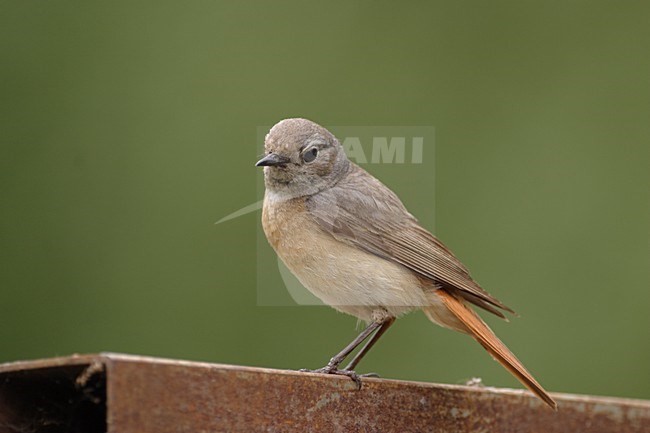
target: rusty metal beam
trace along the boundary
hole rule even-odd
[[[650,401],[555,394],[560,410],[554,413],[526,391],[421,383],[379,379],[366,379],[361,392],[346,378],[279,370],[168,360],[106,353],[0,365],[0,433],[66,433],[267,432],[471,432],[482,431],[515,432],[593,432],[650,432]]]

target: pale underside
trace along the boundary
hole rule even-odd
[[[267,191],[263,211],[263,226],[269,242],[286,265],[306,288],[328,305],[366,321],[376,320],[382,314],[395,317],[415,309],[430,307],[426,310],[433,313],[432,319],[441,325],[460,330],[456,319],[442,306],[435,308],[440,302],[430,293],[444,286],[454,287],[443,279],[431,278],[438,273],[451,276],[448,280],[460,281],[475,293],[468,292],[483,307],[493,300],[498,303],[472,280],[464,267],[446,248],[420,226],[388,188],[359,168],[354,165],[352,172],[334,187],[308,198],[285,199]],[[386,233],[391,230],[400,239],[416,238],[415,253],[389,250],[394,240]],[[431,250],[428,256],[435,256],[436,260],[428,264],[427,272],[419,272],[418,266],[427,266],[426,260],[413,255],[423,246]],[[360,193],[366,183],[372,181],[374,194]],[[489,302],[480,298],[473,293],[485,294]],[[401,260],[412,258],[413,267]]]

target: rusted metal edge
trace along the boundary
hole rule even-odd
[[[14,362],[0,365],[0,433],[38,433],[42,432],[55,433],[106,433],[106,362],[99,355],[84,355],[42,360]]]
[[[348,378],[317,374],[307,374],[293,371],[174,360],[110,353],[101,353],[31,361],[16,362],[0,365],[0,433],[58,431],[42,429],[30,417],[39,414],[42,425],[65,425],[65,432],[158,433],[183,431],[238,432],[346,432],[350,431],[385,432],[469,432],[480,431],[556,433],[570,431],[597,433],[613,432],[650,433],[650,401],[622,398],[553,393],[559,404],[559,412],[552,412],[527,391],[487,387],[478,387],[368,378],[360,392]],[[81,425],[77,431],[68,425]],[[41,389],[49,393],[42,397]]]
[[[209,369],[215,369],[287,376],[304,377],[306,373],[296,371],[258,367],[171,359],[110,352],[102,352],[97,354],[75,354],[68,356],[49,358],[45,359],[17,361],[0,364],[0,373],[23,370],[29,370],[76,365],[90,365],[99,362],[106,366],[114,362],[140,363]],[[389,383],[399,386],[451,390],[519,396],[524,395],[532,395],[526,390],[485,386],[469,386],[453,384],[445,384],[382,378],[364,378],[364,383]],[[550,394],[561,401],[568,401],[579,402],[586,401],[604,404],[636,406],[650,410],[650,400],[603,396],[597,396],[568,393],[558,393],[554,392]],[[335,381],[349,382],[348,378],[324,374],[310,373],[309,376],[315,376]]]

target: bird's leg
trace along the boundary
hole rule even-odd
[[[352,360],[344,369],[346,371],[352,371],[366,354],[386,331],[396,320],[394,317],[390,317],[382,323],[380,327],[370,340],[365,344]],[[360,376],[364,377],[378,377],[377,373],[368,373]]]
[[[316,370],[301,369],[302,372],[309,372],[330,374],[343,375],[350,377],[355,382],[360,389],[361,387],[361,383],[358,375],[354,371],[348,370],[338,370],[338,367],[351,352],[357,347],[376,330],[382,326],[384,322],[372,322],[368,327],[363,330],[355,339],[336,355],[332,357],[326,366]]]
[[[322,372],[327,373],[331,372],[332,370],[336,370],[346,357],[368,337],[374,331],[381,326],[382,322],[372,322],[368,327],[363,330],[355,339],[342,350],[338,354],[331,358],[327,365],[319,370]]]

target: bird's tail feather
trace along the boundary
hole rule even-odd
[[[469,334],[483,346],[491,355],[497,361],[509,371],[525,386],[553,409],[557,411],[557,404],[553,399],[532,376],[515,356],[476,313],[461,300],[443,289],[432,292],[431,296],[436,298],[431,307],[424,308],[425,313],[432,320],[443,325]],[[441,314],[440,307],[443,306],[452,314],[454,318],[448,317],[444,320],[440,320],[447,314]],[[449,326],[451,321],[456,325]],[[457,325],[463,324],[461,328]]]

